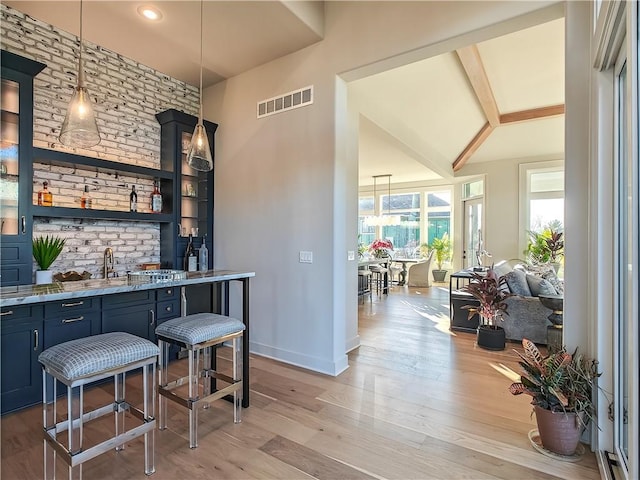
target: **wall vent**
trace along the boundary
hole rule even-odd
[[[257,102],[257,119],[308,105],[313,104],[313,86],[309,86],[262,101]]]

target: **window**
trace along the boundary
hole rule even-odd
[[[560,161],[553,162],[540,162],[533,164],[520,164],[520,190],[521,194],[520,229],[520,251],[525,251],[529,238],[528,231],[541,232],[547,228],[564,231],[564,162]]]
[[[382,195],[382,216],[395,219],[388,225],[382,225],[382,238],[391,240],[394,246],[394,250],[404,249],[404,253],[411,254],[415,248],[420,245],[420,193],[401,193],[403,194]]]

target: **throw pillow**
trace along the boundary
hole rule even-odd
[[[532,296],[529,286],[527,282],[526,275],[524,271],[520,270],[513,270],[506,274],[505,279],[509,288],[511,292],[517,295],[524,296]]]
[[[554,269],[550,267],[550,269],[544,272],[540,275],[543,279],[549,282],[554,288],[558,294],[563,295],[564,287],[563,283],[557,276]]]
[[[530,274],[526,274],[526,279],[531,292],[532,296],[537,297],[541,295],[556,295],[557,292],[551,283],[544,279],[535,275]]]

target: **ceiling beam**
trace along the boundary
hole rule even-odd
[[[477,150],[491,133],[494,128],[488,121],[480,130],[454,162],[452,166],[454,172],[460,170],[468,160]]]
[[[480,104],[490,125],[494,128],[500,124],[500,116],[496,102],[477,47],[476,45],[471,45],[466,47],[455,50],[458,56]]]
[[[550,106],[537,108],[504,114],[500,114],[500,124],[504,124],[513,123],[561,115],[565,113],[565,108],[564,104]]]

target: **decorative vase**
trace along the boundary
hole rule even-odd
[[[382,250],[380,249],[378,250],[374,250],[374,257],[377,258],[384,258],[388,257],[388,254],[386,250]]]
[[[506,337],[504,329],[500,326],[490,325],[485,323],[478,326],[477,333],[477,345],[484,349],[497,351],[505,349]]]
[[[50,270],[37,270],[35,273],[35,284],[49,284],[53,283],[53,272]]]
[[[576,413],[553,412],[542,408],[536,405],[534,408],[541,442],[544,448],[554,453],[567,456],[573,455],[578,447],[579,441],[583,428],[581,423]]]

